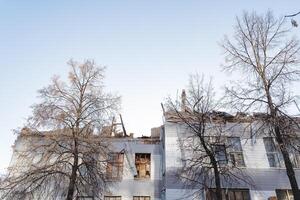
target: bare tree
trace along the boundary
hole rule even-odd
[[[1,185],[2,198],[13,199],[50,199],[63,198],[71,200],[80,196],[86,196],[91,195],[96,198],[101,198],[102,193],[106,188],[106,182],[105,169],[107,163],[109,143],[99,134],[104,126],[110,119],[119,106],[120,97],[104,92],[103,86],[104,67],[98,67],[92,60],[88,60],[83,63],[78,63],[71,60],[68,64],[71,66],[68,79],[68,83],[61,81],[58,77],[54,77],[51,84],[39,91],[40,103],[33,105],[33,115],[29,118],[27,127],[23,128],[19,136],[22,144],[16,144],[15,149],[15,160],[10,169],[10,172]]]
[[[179,141],[180,151],[181,149],[182,167],[177,175],[187,188],[196,188],[198,192],[205,190],[209,190],[208,198],[221,200],[224,193],[222,189],[236,184],[251,185],[251,179],[239,168],[245,166],[242,150],[241,143],[239,136],[232,135],[230,129],[234,127],[226,126],[226,121],[234,120],[234,116],[224,112],[217,111],[221,106],[220,101],[216,99],[211,82],[205,83],[203,77],[196,75],[191,77],[188,92],[183,91],[181,101],[178,100],[174,101],[169,98],[167,104],[168,111],[165,113],[166,119],[178,124],[179,126],[184,127],[184,134],[180,136]],[[239,154],[234,154],[234,151],[239,151]]]
[[[291,83],[299,80],[300,71],[299,68],[299,41],[291,36],[290,30],[285,28],[285,19],[275,19],[270,11],[263,15],[259,15],[255,13],[250,14],[246,12],[241,17],[237,17],[233,38],[225,37],[222,47],[225,51],[226,63],[223,68],[228,71],[240,71],[242,76],[242,81],[236,83],[231,87],[226,88],[227,94],[231,107],[241,111],[256,111],[266,113],[263,119],[264,123],[270,127],[270,133],[276,140],[278,144],[284,160],[286,170],[295,199],[300,199],[300,194],[293,167],[289,154],[289,139],[293,134],[295,137],[295,131],[289,131],[291,126],[299,128],[298,122],[285,111],[297,101],[290,91]]]

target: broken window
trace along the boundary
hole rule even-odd
[[[250,194],[248,189],[222,189],[222,200],[250,200]],[[217,200],[216,194],[216,190],[214,189],[208,189],[206,193],[206,200]]]
[[[122,153],[110,153],[107,165],[107,178],[113,180],[117,180],[122,179],[123,171],[123,166],[124,154]]]
[[[276,195],[278,200],[294,200],[294,199],[293,195],[292,190],[288,190],[278,189],[276,191]]]
[[[135,156],[135,164],[137,172],[137,176],[136,174],[135,178],[147,179],[150,178],[151,160],[151,154],[147,153],[136,153]]]
[[[134,195],[133,200],[150,200],[150,196],[135,196]]]
[[[106,196],[105,195],[104,200],[121,200],[121,196]]]

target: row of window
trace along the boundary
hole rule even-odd
[[[220,165],[224,165],[231,164],[238,167],[245,167],[245,163],[244,160],[242,147],[241,142],[239,137],[228,137],[223,139],[221,143],[216,142],[212,142],[213,149],[215,153],[216,159]],[[276,145],[275,139],[271,137],[265,137],[263,139],[266,151],[269,164],[270,167],[284,167],[284,161],[278,145]],[[300,155],[299,148],[295,148],[300,146],[299,144],[299,140],[294,140],[293,143],[296,143],[288,146],[289,155],[292,163],[295,168],[300,168]]]
[[[250,194],[249,189],[222,189],[222,200],[250,200]],[[283,200],[294,200],[294,198],[291,190],[276,189],[276,196],[269,197],[268,200],[270,199]],[[206,200],[217,200],[216,193],[215,189],[208,189],[206,192]],[[122,196],[106,196],[105,195],[104,200],[122,200]],[[133,200],[150,200],[150,196],[133,196]]]
[[[239,137],[227,137],[222,139],[222,142],[218,141],[215,141],[214,137],[209,137],[209,139],[212,143],[213,149],[215,153],[216,159],[220,165],[224,165],[231,164],[237,167],[245,167],[245,163],[243,153],[241,142]],[[282,155],[278,146],[275,141],[271,136],[263,138],[268,160],[270,167],[284,167],[284,161]],[[124,153],[109,153],[109,160],[107,166],[107,178],[113,180],[117,180],[122,178],[123,173]],[[149,179],[151,170],[151,153],[135,153],[135,167],[137,173],[134,178],[137,179]],[[291,147],[288,149],[292,163],[295,168],[300,168],[300,152],[292,144]]]
[[[121,200],[122,199],[121,196],[106,196],[105,195],[104,200]],[[150,200],[150,196],[133,196],[133,200]]]
[[[250,194],[248,189],[223,189],[222,192],[222,200],[250,200]],[[206,193],[206,200],[217,200],[216,192],[215,189],[209,189]]]
[[[222,192],[222,200],[250,200],[250,193],[248,189],[223,189]],[[276,197],[270,197],[267,199],[286,200],[294,200],[294,198],[291,190],[285,190],[280,189],[276,190]],[[209,189],[206,193],[206,200],[217,200],[215,189]]]
[[[222,200],[250,200],[250,193],[248,189],[223,189],[222,192]],[[279,189],[277,190],[276,191],[276,199],[279,200],[294,200],[293,194],[292,194],[291,190],[285,190]],[[209,189],[206,193],[206,200],[217,200],[215,189]],[[121,196],[106,196],[105,195],[104,200],[120,200],[122,199]],[[133,196],[133,200],[150,200],[150,196]],[[275,197],[273,197],[268,198],[271,199]]]
[[[109,156],[106,173],[107,174],[107,178],[111,180],[118,180],[122,178],[123,173],[124,153],[110,153]],[[133,177],[136,179],[148,179],[150,178],[151,166],[151,154],[149,153],[136,153],[135,156],[135,166],[137,174]]]

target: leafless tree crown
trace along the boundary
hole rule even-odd
[[[291,31],[285,27],[285,19],[276,19],[270,11],[263,15],[257,15],[255,12],[250,14],[246,12],[241,17],[236,19],[236,25],[234,29],[234,34],[232,38],[225,36],[222,46],[225,52],[225,62],[224,69],[228,71],[241,71],[244,78],[242,82],[237,83],[231,88],[227,88],[227,92],[231,98],[232,104],[238,109],[254,106],[263,106],[267,104],[268,100],[268,96],[265,91],[267,90],[273,98],[271,103],[279,109],[283,109],[294,102],[295,98],[291,93],[289,89],[291,82],[299,80],[300,71],[299,68],[299,42],[296,38],[291,36]]]
[[[64,198],[70,200],[78,196],[92,195],[101,199],[101,195],[106,188],[106,179],[105,172],[110,144],[99,134],[103,127],[113,115],[118,108],[120,97],[104,92],[103,84],[104,72],[104,67],[99,67],[91,60],[80,63],[71,60],[69,63],[71,70],[68,77],[69,82],[63,82],[58,77],[54,77],[51,84],[43,89],[39,90],[40,103],[33,105],[33,115],[29,119],[28,126],[22,129],[19,136],[18,143],[15,145],[14,156],[9,173],[0,186],[2,198],[13,199],[49,199]]]
[[[168,110],[165,114],[167,120],[174,123],[178,123],[182,130],[180,134],[178,144],[181,152],[182,164],[181,168],[177,173],[179,180],[183,182],[185,187],[196,189],[198,194],[203,194],[203,190],[211,188],[216,188],[215,192],[218,199],[222,199],[222,188],[229,184],[234,184],[241,183],[245,185],[251,184],[251,180],[239,167],[244,166],[244,161],[241,155],[237,155],[236,160],[228,159],[226,152],[233,152],[235,147],[241,147],[239,137],[233,137],[230,130],[233,127],[226,126],[226,118],[234,117],[224,112],[217,111],[221,108],[221,101],[216,99],[211,81],[206,83],[203,76],[195,75],[190,77],[190,82],[187,93],[184,90],[181,96],[181,100],[177,100],[173,101],[169,99],[167,105]]]
[[[290,156],[290,148],[291,140],[297,140],[300,128],[298,119],[289,115],[286,109],[295,104],[298,109],[296,98],[290,90],[292,82],[299,81],[300,76],[299,63],[299,42],[296,38],[291,36],[291,31],[285,27],[285,19],[276,19],[270,11],[263,15],[259,15],[255,13],[248,14],[246,11],[241,18],[237,18],[234,30],[234,34],[232,38],[225,37],[222,47],[225,51],[225,62],[224,69],[230,71],[240,71],[244,79],[240,80],[232,86],[226,88],[226,92],[229,105],[233,108],[239,111],[254,111],[264,113],[265,117],[260,120],[264,126],[269,128],[269,136],[274,137],[282,154],[287,173],[293,193],[295,199],[300,199],[300,194],[298,186]]]

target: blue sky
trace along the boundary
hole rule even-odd
[[[0,68],[1,72],[0,87],[0,104],[1,108],[0,123],[0,171],[7,167],[11,154],[11,146],[16,138],[11,129],[21,127],[24,123],[24,119],[31,113],[30,106],[37,101],[36,91],[49,83],[49,79],[55,74],[65,78],[68,70],[66,63],[71,58],[78,61],[90,58],[95,60],[98,64],[107,66],[105,85],[108,91],[116,92],[122,96],[122,113],[128,132],[133,132],[139,135],[146,135],[150,133],[150,128],[162,124],[162,115],[160,104],[169,95],[174,95],[187,85],[188,75],[196,72],[205,74],[214,77],[216,88],[220,88],[231,78],[220,71],[220,65],[223,61],[222,52],[218,44],[221,40],[224,34],[231,34],[236,14],[240,15],[243,10],[262,12],[272,9],[275,15],[280,16],[296,12],[300,9],[300,1],[264,1],[260,0],[244,1],[237,1],[229,0],[225,1],[153,0],[149,1],[143,0],[110,0],[80,1],[73,0],[31,1],[0,0]]]

